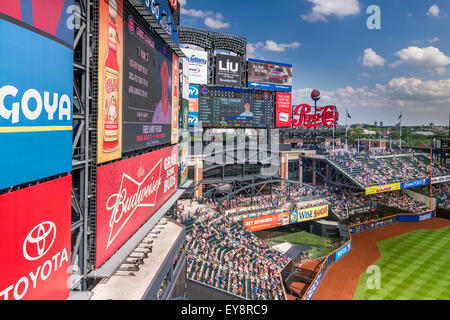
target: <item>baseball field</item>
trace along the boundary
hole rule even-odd
[[[434,230],[419,230],[376,243],[382,256],[373,264],[379,268],[379,289],[373,277],[374,273],[362,273],[353,299],[357,300],[450,300],[450,274],[449,270],[450,260],[450,227]]]
[[[450,300],[450,274],[447,269],[450,264],[450,220],[434,218],[420,222],[410,222],[398,223],[373,230],[352,235],[352,250],[338,261],[329,267],[313,298],[315,300],[427,300]],[[376,274],[376,268],[379,272],[379,287],[377,287]],[[367,273],[369,266],[372,273]]]

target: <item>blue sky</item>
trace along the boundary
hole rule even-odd
[[[313,88],[322,91],[321,104],[335,103],[341,110],[347,108],[352,116],[351,123],[382,121],[389,125],[396,123],[401,111],[404,125],[426,124],[432,123],[447,125],[450,112],[450,0],[282,0],[278,1],[232,0],[182,0],[181,25],[242,36],[248,40],[248,56],[256,58],[293,64],[293,104],[311,102],[309,95]],[[381,30],[369,30],[366,23],[370,15],[365,12],[370,5],[378,5],[381,11]],[[341,112],[341,123],[345,123],[344,112]]]

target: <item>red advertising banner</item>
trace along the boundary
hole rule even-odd
[[[339,119],[339,115],[337,110],[335,106],[330,105],[323,107],[319,107],[316,109],[316,113],[310,114],[312,111],[312,107],[307,104],[302,104],[295,107],[293,116],[292,125],[295,127],[305,126],[307,128],[313,128],[321,125],[325,125],[326,127],[331,128],[336,126]]]
[[[248,230],[252,232],[257,231],[274,228],[281,226],[288,225],[289,223],[289,212],[282,213],[254,218],[246,219],[243,222],[243,226]]]
[[[178,146],[173,146],[103,166],[97,168],[97,215],[96,238],[96,268],[100,267],[126,240],[154,214],[177,189]]]
[[[67,299],[69,295],[70,279],[71,225],[71,188],[72,176],[61,178],[9,193],[0,196],[0,218],[2,222],[0,226],[0,300],[60,300]]]
[[[279,92],[277,92],[276,95],[276,127],[291,127],[291,122],[292,108],[291,104],[292,98],[291,93]]]

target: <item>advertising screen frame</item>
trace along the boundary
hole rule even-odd
[[[102,166],[97,169],[97,207],[96,230],[96,268],[100,267],[135,232],[176,192],[178,179],[178,144],[162,149]]]
[[[72,176],[68,175],[61,178],[49,181],[12,192],[0,195],[0,217],[3,221],[0,225],[0,254],[2,263],[0,265],[0,300],[66,300],[69,296],[71,266],[71,198]]]
[[[186,55],[186,59],[189,64],[189,83],[191,84],[206,85],[208,82],[208,67],[209,63],[208,56],[208,52],[204,51],[185,48],[182,48],[183,53]]]
[[[219,86],[241,87],[241,83],[242,73],[241,69],[242,59],[237,56],[222,54],[217,53],[215,57],[216,68],[215,69],[215,84]]]
[[[247,85],[249,88],[253,88],[269,90],[275,91],[290,92],[292,91],[292,70],[293,66],[290,64],[254,59],[248,58],[248,81]],[[261,75],[259,79],[255,78],[256,76],[253,75],[252,69],[254,69],[254,64],[259,64],[265,66],[264,69],[286,68],[287,74],[286,78],[284,74],[279,74],[280,77],[290,79],[288,86],[283,84],[278,84],[274,82],[268,82],[268,80],[265,80],[266,75]],[[284,82],[284,80],[281,81]]]
[[[0,48],[0,92],[0,149],[2,153],[0,160],[0,190],[5,188],[72,171],[73,105],[73,46],[74,30],[66,22],[69,17],[67,10],[69,6],[73,5],[73,1],[69,0],[64,2],[10,2],[0,5]],[[29,14],[23,17],[21,10]]]

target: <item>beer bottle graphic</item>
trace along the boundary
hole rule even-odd
[[[104,103],[103,122],[103,152],[113,152],[119,148],[119,105],[120,101],[119,92],[120,74],[117,56],[117,50],[119,41],[118,37],[116,21],[118,17],[118,10],[116,0],[109,0],[108,5],[109,16],[108,35],[108,51],[104,70],[104,86],[103,99]]]

